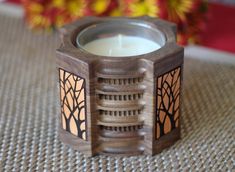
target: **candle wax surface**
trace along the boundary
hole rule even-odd
[[[83,48],[84,49],[89,52],[93,54],[104,56],[124,57],[127,56],[134,56],[149,53],[159,49],[161,46],[157,43],[153,41],[141,37],[133,36],[129,36],[118,34],[120,35],[112,36],[114,37],[103,38],[91,41],[84,45]]]

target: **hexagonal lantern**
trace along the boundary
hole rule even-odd
[[[153,155],[168,147],[180,138],[180,107],[184,49],[176,44],[176,26],[169,22],[159,19],[147,17],[129,18],[113,18],[85,17],[72,24],[67,25],[61,29],[61,39],[62,43],[60,47],[57,51],[57,63],[59,80],[61,111],[60,117],[61,127],[59,132],[61,141],[67,144],[89,156],[98,154],[121,155],[133,155],[148,154]],[[107,38],[118,34],[136,36],[150,40],[157,43],[161,48],[150,52],[134,55],[114,56],[117,54],[111,55],[98,55],[91,51],[85,49],[84,46],[90,42],[98,39]],[[106,52],[106,46],[99,44],[94,47],[103,48]],[[146,44],[140,41],[139,44]]]

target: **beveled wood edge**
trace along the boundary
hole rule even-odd
[[[92,146],[90,141],[86,141],[66,131],[60,127],[59,128],[59,138],[62,142],[70,147],[72,147],[72,148],[81,152],[87,156],[91,156],[95,155],[92,151]]]
[[[181,137],[180,128],[178,127],[167,134],[161,137],[153,142],[153,152],[152,156],[153,155],[157,154],[161,152],[165,149],[173,145],[177,141],[182,138]]]
[[[155,77],[159,76],[177,67],[181,67],[184,62],[184,51],[183,47],[178,47],[177,51],[173,52],[175,53],[170,54],[164,58],[160,60],[156,61],[155,60],[154,67],[154,73]]]

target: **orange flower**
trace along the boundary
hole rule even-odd
[[[88,15],[103,16],[137,16],[148,15],[154,17],[158,17],[174,22],[178,25],[178,39],[181,44],[186,44],[189,42],[197,42],[201,39],[199,35],[205,26],[204,17],[205,19],[205,13],[207,10],[207,0],[22,0],[25,11],[25,16],[26,20],[31,28],[40,28],[49,29],[61,26],[72,21],[76,20],[82,16]]]
[[[25,11],[25,17],[30,27],[35,28],[48,28],[59,27],[66,23],[70,22],[77,19],[85,14],[86,2],[85,0],[76,0],[78,1],[72,0],[44,0],[39,1],[23,0],[23,4]]]
[[[127,8],[126,12],[128,16],[134,16],[132,17],[147,15],[153,17],[154,17],[158,16],[159,10],[159,6],[158,8],[157,1],[155,0],[132,0],[127,2]]]

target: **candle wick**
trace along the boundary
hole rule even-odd
[[[122,48],[122,35],[120,34],[118,34],[118,37],[119,47]]]

